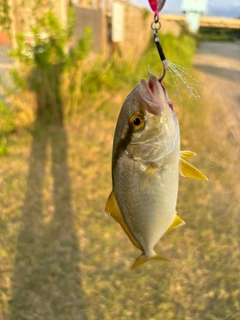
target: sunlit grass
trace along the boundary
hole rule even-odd
[[[182,108],[176,107],[180,120],[183,149],[189,149],[197,152],[198,156],[192,162],[209,177],[210,182],[201,182],[181,177],[178,205],[178,214],[186,221],[186,225],[164,236],[158,244],[156,250],[162,255],[170,259],[169,263],[152,261],[133,272],[129,268],[139,253],[113,219],[104,215],[105,202],[111,189],[111,147],[116,119],[124,96],[117,95],[104,103],[94,112],[89,111],[90,106],[86,103],[83,113],[64,129],[52,126],[31,132],[25,131],[11,136],[9,155],[1,159],[1,204],[0,235],[1,247],[0,314],[2,319],[156,319],[164,320],[177,319],[238,319],[239,289],[237,283],[239,272],[239,230],[236,223],[239,212],[237,181],[238,177],[221,166],[222,156],[204,120],[207,114],[204,104],[200,102],[192,107],[192,101],[187,101]],[[216,163],[210,158],[214,152]],[[227,153],[224,161],[229,161]]]

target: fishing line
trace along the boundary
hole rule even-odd
[[[159,13],[162,9],[166,1],[167,0],[148,0],[151,8],[154,13],[154,19],[152,23],[151,24],[151,28],[153,31],[153,35],[154,41],[156,45],[160,58],[161,62],[162,60],[163,69],[163,73],[160,79],[158,80],[162,81],[164,78],[166,74],[166,58],[158,36],[158,31],[160,30],[161,26],[161,24],[159,18]]]
[[[186,68],[171,62],[166,59],[162,46],[159,39],[158,32],[161,28],[161,24],[159,14],[165,4],[166,0],[148,0],[150,6],[154,14],[153,22],[151,24],[151,28],[153,32],[153,38],[163,67],[163,71],[162,76],[158,79],[161,84],[166,74],[167,70],[172,78],[178,95],[181,102],[181,96],[178,84],[181,83],[186,87],[190,94],[190,97],[196,99],[200,98],[200,96],[197,89],[203,88],[201,84],[193,77],[188,73]],[[151,73],[149,68],[149,70],[149,76]]]

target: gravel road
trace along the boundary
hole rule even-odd
[[[240,42],[231,43],[217,42],[201,42],[195,56],[194,65],[202,73],[202,80],[205,87],[205,94],[209,103],[209,107],[212,111],[208,120],[213,133],[219,136],[219,143],[222,143],[227,152],[230,152],[234,163],[238,174],[240,173],[240,166],[237,164],[240,163]]]

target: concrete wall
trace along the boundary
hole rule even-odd
[[[121,42],[113,42],[111,38],[112,26],[112,17],[110,13],[100,9],[94,9],[76,6],[75,8],[76,16],[76,24],[74,32],[74,43],[83,35],[83,31],[86,26],[88,26],[92,29],[93,41],[93,51],[100,53],[106,58],[108,58],[112,55],[118,56],[131,61],[138,61],[144,51],[148,45],[153,33],[151,29],[151,24],[153,20],[153,13],[149,13],[144,9],[126,2],[119,2],[124,6],[123,39]],[[172,33],[176,35],[180,34],[181,30],[180,26],[175,22],[163,21],[160,33]]]
[[[92,31],[92,41],[93,39],[92,50],[95,52],[99,52],[99,53],[103,50],[102,35],[102,27],[103,23],[102,18],[102,11],[99,9],[92,9],[81,7],[74,6],[75,16],[75,24],[73,36],[73,45],[77,44],[77,40],[83,36],[84,30],[86,27],[90,27]]]
[[[122,56],[133,61],[138,61],[142,54],[149,44],[150,40],[153,39],[153,32],[151,28],[151,24],[153,21],[153,13],[149,13],[144,9],[133,5],[129,3],[125,3],[125,27],[124,25],[125,33],[124,39],[120,46],[122,52]],[[159,31],[159,37],[162,34],[171,33],[177,36],[181,34],[181,28],[178,23],[171,21],[163,21],[161,25],[161,29]],[[160,20],[161,22],[161,15]]]
[[[124,40],[120,45],[123,57],[135,61],[139,60],[140,57],[148,45],[152,35],[152,31],[150,27],[151,20],[153,15],[151,13],[147,16],[145,15],[146,11],[140,8],[129,3],[125,3],[125,15],[124,36]]]
[[[151,23],[153,20],[153,13],[124,1],[118,0],[113,1],[124,7],[123,29],[123,36],[121,41],[117,42],[112,42],[112,21],[111,0],[106,0],[102,1],[98,0],[92,1],[84,0],[79,0],[80,6],[73,6],[76,16],[76,23],[73,36],[73,45],[76,44],[78,39],[82,37],[85,28],[89,26],[92,30],[93,43],[92,48],[93,52],[102,54],[106,59],[113,55],[120,56],[131,61],[137,61],[140,57],[148,45],[150,39],[153,35],[151,28]],[[15,38],[14,34],[18,32],[29,32],[31,24],[34,24],[32,13],[33,8],[36,4],[34,0],[25,1],[25,7],[21,6],[21,0],[12,0],[13,27],[12,40]],[[45,0],[47,4],[51,4],[62,25],[66,25],[67,9],[68,0],[56,0],[58,1]],[[176,35],[180,34],[180,28],[176,22],[172,21],[171,22],[163,20],[160,34],[170,32]],[[40,16],[51,7],[47,6],[40,8],[38,13]],[[84,1],[90,7],[83,6]],[[20,22],[24,20],[24,25]],[[117,17],[119,20],[119,13]]]
[[[42,6],[37,5],[36,0],[9,0],[10,10],[12,17],[14,28],[16,33],[23,32],[30,32],[31,26],[35,24],[35,19],[43,16],[43,13],[45,13],[51,9],[56,15],[60,21],[61,25],[65,26],[67,22],[67,11],[69,0],[42,0]],[[34,11],[34,16],[33,14]]]

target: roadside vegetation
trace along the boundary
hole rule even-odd
[[[227,42],[236,41],[240,39],[240,33],[239,29],[224,28],[204,27],[200,27],[199,31],[197,35],[197,39],[200,41],[223,41]]]
[[[140,77],[148,77],[148,64],[152,71],[160,74],[162,70],[162,65],[157,52],[152,42],[139,63],[133,64],[119,57],[114,57],[107,60],[92,54],[91,49],[92,36],[90,29],[86,29],[84,34],[75,47],[69,47],[73,31],[74,21],[73,11],[69,10],[68,25],[64,30],[54,15],[50,12],[45,13],[42,17],[37,19],[37,24],[31,28],[31,38],[24,33],[17,35],[17,47],[10,52],[10,56],[17,64],[17,68],[12,69],[10,73],[10,80],[0,79],[0,85],[5,97],[1,104],[1,115],[5,125],[4,134],[10,133],[16,129],[23,127],[31,127],[36,118],[37,114],[42,113],[41,120],[62,123],[69,120],[84,109],[86,99],[102,101],[110,94],[137,84]],[[189,68],[196,44],[193,37],[182,34],[178,38],[170,34],[161,35],[161,43],[164,48],[166,57],[173,62]],[[11,126],[6,125],[11,117]],[[181,58],[178,53],[179,49],[182,53]],[[166,78],[166,85],[171,81]]]
[[[196,101],[191,99],[187,90],[179,83],[180,101],[171,77],[167,74],[165,82],[170,98],[174,98],[176,111],[179,117],[182,136],[182,149],[194,150],[199,155],[192,162],[209,177],[210,183],[181,178],[177,211],[187,225],[168,234],[157,244],[156,250],[171,262],[150,262],[133,272],[129,268],[139,253],[115,221],[104,215],[105,202],[111,190],[111,149],[114,130],[118,114],[125,97],[143,77],[148,78],[148,63],[153,73],[160,76],[162,72],[157,50],[152,44],[138,63],[134,66],[120,59],[105,61],[93,58],[90,53],[91,34],[87,31],[74,54],[77,64],[76,69],[63,49],[65,38],[53,45],[48,42],[38,43],[36,35],[36,45],[45,46],[43,51],[35,51],[34,59],[23,63],[23,69],[14,73],[15,83],[21,84],[9,96],[10,109],[3,103],[0,107],[1,142],[0,159],[0,320],[66,320],[97,319],[210,320],[239,320],[239,291],[237,280],[239,273],[239,230],[236,224],[239,210],[239,191],[236,174],[226,164],[231,162],[231,155],[218,148],[218,139],[211,130],[206,119],[210,114],[218,111],[213,102],[208,109],[208,100],[204,96]],[[194,39],[183,34],[178,38],[170,35],[161,35],[161,42],[168,60],[188,68],[188,72],[198,78],[191,65],[196,43]],[[46,53],[43,61],[36,60],[40,52]],[[57,59],[59,68],[55,69],[51,59]],[[19,59],[22,51],[13,53]],[[63,77],[59,84],[59,71]],[[225,121],[219,117],[219,124]],[[54,28],[59,29],[54,20]]]

